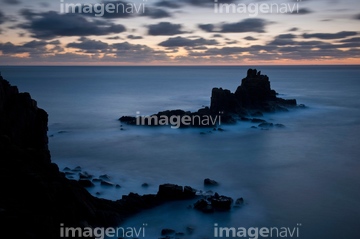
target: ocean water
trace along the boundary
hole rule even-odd
[[[260,66],[256,68],[269,76],[272,88],[276,90],[282,98],[296,98],[298,102],[306,105],[307,109],[293,109],[286,113],[266,114],[263,118],[271,122],[284,124],[286,128],[266,130],[250,129],[252,124],[241,122],[235,125],[221,125],[226,131],[200,134],[205,129],[172,129],[168,126],[153,128],[122,125],[125,130],[120,130],[120,123],[117,119],[123,115],[135,115],[138,110],[145,115],[168,109],[197,110],[204,105],[209,106],[212,87],[221,87],[235,91],[249,67],[225,67],[1,67],[2,75],[20,90],[30,92],[32,96],[49,114],[49,143],[52,159],[60,168],[81,166],[85,171],[95,175],[107,174],[115,184],[120,184],[121,188],[106,188],[98,186],[89,190],[94,195],[115,200],[130,192],[142,194],[157,192],[159,183],[172,183],[191,186],[203,191],[210,190],[235,198],[244,197],[246,204],[225,213],[204,214],[187,207],[194,201],[175,202],[145,211],[130,218],[121,226],[140,227],[146,223],[146,238],[160,238],[161,228],[171,228],[185,233],[185,238],[214,238],[214,223],[226,227],[298,227],[299,238],[312,239],[359,238],[360,232],[360,142],[360,66]],[[221,185],[211,188],[204,188],[203,179],[208,177],[217,180]],[[186,233],[187,226],[195,229],[192,234]],[[149,184],[147,188],[140,186],[145,182]]]

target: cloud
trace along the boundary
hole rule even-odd
[[[137,4],[124,1],[120,0],[114,1],[103,1],[100,3],[95,4],[85,3],[73,3],[63,10],[67,13],[73,13],[80,14],[93,17],[100,17],[112,19],[121,18],[125,18],[134,17],[136,14],[144,11],[144,5]]]
[[[354,16],[354,19],[359,20],[360,20],[360,14],[358,14]]]
[[[220,34],[213,34],[212,37],[215,38],[222,38],[224,36]]]
[[[303,38],[307,39],[312,38],[316,38],[326,40],[336,39],[340,39],[348,37],[357,35],[359,33],[352,31],[341,31],[343,32],[333,33],[319,33],[309,34],[305,33],[303,34]]]
[[[360,37],[353,37],[355,38],[344,39],[338,42],[343,43],[360,43]]]
[[[201,37],[200,38],[192,39],[182,37],[178,36],[179,37],[170,38],[158,44],[159,46],[168,47],[192,47],[208,45],[216,45],[219,43],[215,40],[208,40]]]
[[[20,45],[14,45],[14,44],[10,42],[4,43],[0,43],[0,51],[1,51],[3,55],[12,55],[24,53],[29,53],[29,55],[35,56],[46,53],[48,51],[46,47],[48,45],[58,45],[61,43],[58,40],[49,42],[45,41],[38,41],[34,40]]]
[[[262,33],[266,31],[264,29],[267,24],[267,21],[263,19],[255,18],[251,18],[249,19],[245,19],[239,22],[235,23],[231,23],[223,24],[221,28],[221,32],[231,33],[232,32],[253,32]]]
[[[162,18],[171,17],[171,14],[168,12],[162,9],[158,8],[146,7],[144,13],[141,14],[141,16],[147,16],[153,19],[157,19]]]
[[[251,36],[248,36],[243,39],[250,41],[254,41],[258,40],[258,39]]]
[[[2,11],[0,9],[0,24],[4,23],[6,20],[6,18]]]
[[[190,5],[201,7],[205,7],[203,6],[209,7],[213,7],[214,5],[214,0],[181,0],[179,1]],[[225,4],[226,3],[232,3],[237,1],[235,0],[221,0],[221,3]]]
[[[293,39],[297,37],[296,35],[292,34],[281,34],[279,35],[275,38],[282,39]]]
[[[298,31],[300,29],[296,27],[294,27],[288,30],[290,32],[294,31]]]
[[[57,37],[72,36],[106,35],[113,33],[120,33],[126,30],[123,25],[107,22],[100,20],[89,21],[83,15],[69,13],[61,15],[54,11],[45,12],[41,13],[34,13],[29,10],[24,10],[20,12],[28,21],[28,22],[18,25],[32,33],[32,37],[43,39],[49,39]]]
[[[313,13],[314,12],[307,8],[301,8],[297,11],[293,11],[293,12],[289,14],[293,14],[295,15],[297,14],[304,15]]]
[[[124,43],[118,43],[111,45],[112,49],[112,52],[115,53],[116,57],[116,61],[135,62],[146,62],[163,61],[167,61],[169,60],[167,55],[163,52],[156,51],[153,49],[145,45],[135,44],[131,44],[127,42],[122,42]]]
[[[12,5],[16,5],[21,4],[21,1],[17,0],[2,0],[2,2],[4,2],[6,4]]]
[[[202,30],[208,32],[213,32],[215,27],[215,25],[213,24],[198,24],[198,27]]]
[[[78,40],[81,42],[77,43],[75,42],[67,44],[66,47],[71,48],[75,48],[83,50],[83,52],[90,53],[95,53],[107,51],[109,44],[106,43],[98,40],[95,40],[89,39],[85,37],[82,37]]]
[[[130,39],[136,40],[139,39],[143,39],[143,37],[141,36],[128,35],[127,38]]]
[[[112,37],[108,37],[105,39],[112,40],[122,40],[124,39],[118,36],[114,36]]]
[[[157,24],[148,25],[148,34],[151,35],[155,36],[162,35],[174,35],[187,33],[181,30],[182,26],[181,24],[173,24],[169,22],[161,22]]]
[[[257,18],[249,18],[235,23],[225,23],[218,25],[220,26],[216,26],[213,24],[199,24],[198,27],[203,30],[207,32],[213,32],[232,33],[255,32],[259,33],[263,33],[265,32],[265,28],[269,23],[269,22],[263,19]]]
[[[155,6],[161,7],[165,7],[175,9],[180,8],[181,6],[175,2],[170,0],[162,0],[160,1],[155,3]]]

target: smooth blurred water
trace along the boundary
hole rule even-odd
[[[121,189],[96,187],[89,191],[94,194],[99,191],[101,197],[116,199],[129,192],[156,193],[158,185],[166,182],[192,186],[205,191],[202,179],[209,177],[220,182],[220,186],[211,189],[234,198],[243,197],[247,203],[243,207],[234,209],[229,213],[203,214],[187,207],[191,202],[174,202],[139,214],[126,221],[125,226],[140,226],[144,223],[148,223],[146,238],[158,238],[162,228],[171,228],[185,232],[187,226],[195,227],[194,233],[185,238],[212,238],[214,222],[226,226],[260,227],[265,226],[294,227],[301,222],[300,238],[357,238],[360,234],[360,173],[360,149],[359,145],[360,123],[360,66],[262,66],[257,68],[270,77],[271,85],[283,98],[294,98],[309,107],[284,113],[268,114],[263,117],[271,122],[284,124],[287,128],[266,130],[250,129],[251,123],[222,126],[226,131],[200,135],[201,129],[172,129],[168,127],[154,128],[123,126],[125,130],[121,131],[118,118],[123,115],[134,115],[138,110],[143,114],[149,114],[168,109],[196,110],[203,105],[209,105],[212,87],[222,87],[235,91],[249,67],[1,67],[2,75],[22,91],[28,91],[49,114],[49,135],[52,160],[62,168],[67,166],[72,168],[80,164],[87,172],[97,175],[107,173],[113,182],[121,185]],[[145,182],[150,184],[149,188],[140,187]]]

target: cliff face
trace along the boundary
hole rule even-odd
[[[31,98],[30,93],[19,93],[19,92],[16,86],[12,86],[0,75],[0,131],[2,135],[7,135],[12,142],[20,147],[31,147],[31,148],[47,150],[48,139],[46,134],[47,130],[48,115],[45,111],[37,107],[37,102]]]
[[[4,235],[13,235],[19,238],[58,238],[60,222],[75,226],[83,226],[87,224],[97,224],[114,223],[116,216],[104,213],[108,218],[98,216],[100,209],[107,207],[106,200],[102,201],[93,197],[83,188],[74,181],[69,181],[60,173],[56,164],[51,163],[50,154],[48,148],[47,128],[48,116],[45,111],[37,107],[36,101],[31,98],[29,93],[19,93],[17,87],[11,85],[0,76],[0,187],[2,191],[0,199],[0,213],[1,233],[13,233]]]
[[[11,85],[0,76],[0,187],[1,191],[0,202],[0,235],[8,235],[8,238],[18,238],[51,239],[60,237],[60,222],[69,227],[100,227],[115,226],[127,217],[147,208],[153,207],[170,200],[185,199],[195,197],[195,191],[188,187],[184,191],[181,187],[174,185],[160,186],[158,195],[146,195],[142,196],[132,193],[116,201],[107,200],[94,197],[76,181],[67,179],[63,173],[59,172],[58,166],[51,162],[50,153],[48,149],[47,126],[48,115],[45,111],[37,107],[36,102],[31,98],[29,93],[19,93],[17,87]],[[181,188],[182,194],[175,190]]]

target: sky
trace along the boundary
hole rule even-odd
[[[92,0],[0,0],[0,65],[254,65],[295,65],[360,64],[360,0],[120,0],[108,0],[104,1]]]

